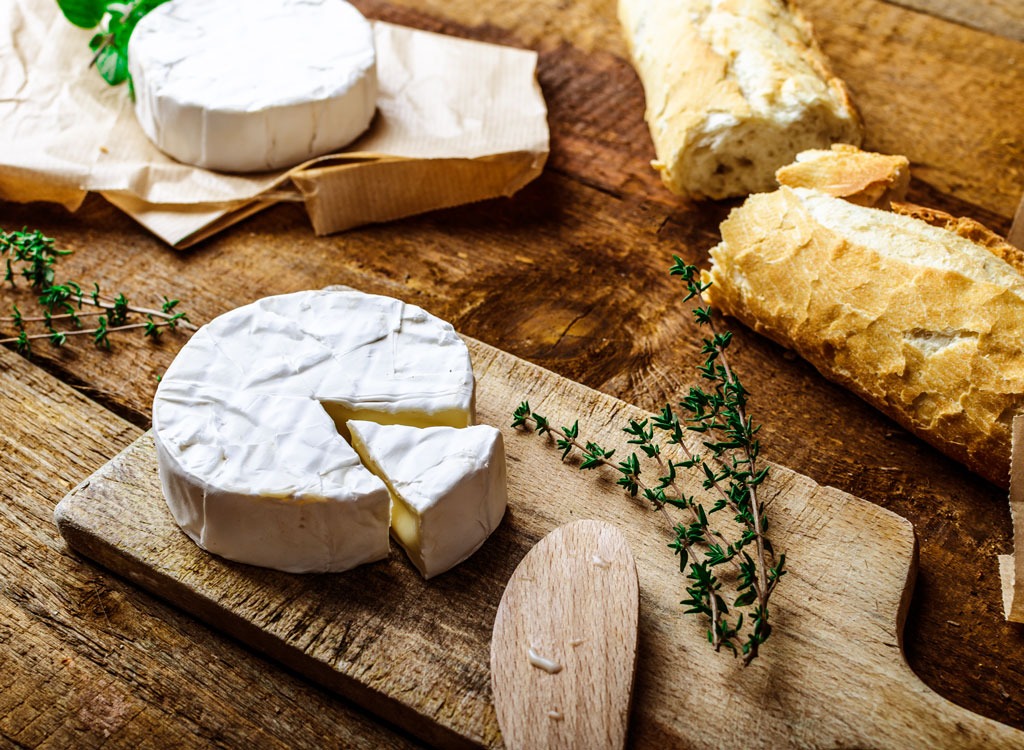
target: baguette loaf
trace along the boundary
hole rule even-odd
[[[996,484],[1007,486],[1010,457],[1012,417],[1024,404],[1024,277],[985,247],[955,233],[904,215],[855,205],[814,190],[783,187],[773,193],[753,195],[722,224],[722,242],[712,250],[709,297],[714,306],[803,356],[827,377],[847,387],[926,441]]]
[[[806,22],[787,0],[619,0],[619,16],[646,98],[646,116],[658,158],[654,163],[667,187],[678,194],[717,199],[773,189],[775,171],[806,149],[823,148],[836,141],[859,145],[863,129],[843,83],[833,75]]]

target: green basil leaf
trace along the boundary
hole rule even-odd
[[[56,0],[64,16],[73,24],[85,28],[92,28],[99,24],[106,10],[106,0]]]
[[[127,56],[114,46],[109,46],[102,49],[96,60],[96,67],[104,79],[111,85],[118,85],[127,79],[128,75]]]

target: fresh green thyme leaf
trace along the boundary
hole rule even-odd
[[[160,328],[150,316],[145,323],[144,334],[145,337],[157,338],[161,332]]]
[[[26,332],[22,330],[15,340],[16,348],[18,352],[27,356],[31,354],[31,345],[30,340]]]
[[[118,326],[123,325],[127,322],[129,311],[129,306],[128,301],[123,293],[119,293],[115,298],[112,306],[108,314],[109,322],[111,326]]]
[[[514,412],[512,426],[513,428],[523,426],[523,427],[527,426],[527,421],[530,417],[532,413],[528,402],[524,401],[519,406]]]
[[[110,349],[109,335],[106,316],[102,316],[98,318],[98,324],[96,328],[93,332],[93,340],[97,347]]]

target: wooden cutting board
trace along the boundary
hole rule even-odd
[[[472,559],[448,573],[425,583],[394,545],[390,559],[342,574],[298,576],[226,562],[201,551],[177,529],[162,499],[152,438],[147,433],[64,498],[55,512],[60,531],[72,548],[434,745],[500,747],[501,738],[492,702],[488,670],[491,630],[504,586],[528,549],[551,529],[578,518],[608,521],[622,530],[636,558],[640,590],[639,654],[628,744],[635,747],[1022,747],[1024,734],[953,705],[930,690],[907,667],[901,649],[901,632],[914,578],[917,545],[911,525],[889,511],[776,466],[766,489],[775,548],[786,552],[789,571],[773,597],[775,632],[758,660],[745,670],[740,660],[710,651],[701,622],[681,614],[684,580],[670,551],[662,518],[615,487],[614,477],[563,465],[547,439],[508,428],[511,412],[522,399],[560,425],[581,418],[581,436],[612,446],[626,444],[619,428],[637,409],[478,342],[469,341],[478,380],[478,420],[503,428],[509,464],[509,512],[497,531]]]

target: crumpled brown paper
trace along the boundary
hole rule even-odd
[[[303,201],[318,235],[513,193],[541,173],[549,149],[546,106],[535,77],[537,53],[454,38],[374,21],[378,60],[378,111],[369,131],[343,152],[321,157],[285,171],[246,176],[218,173],[177,163],[157,150],[138,127],[126,86],[110,87],[88,65],[90,31],[75,28],[64,19],[53,0],[0,0],[0,199],[17,201],[54,200],[74,211],[90,191],[98,192],[171,245],[184,248],[280,200]]]

